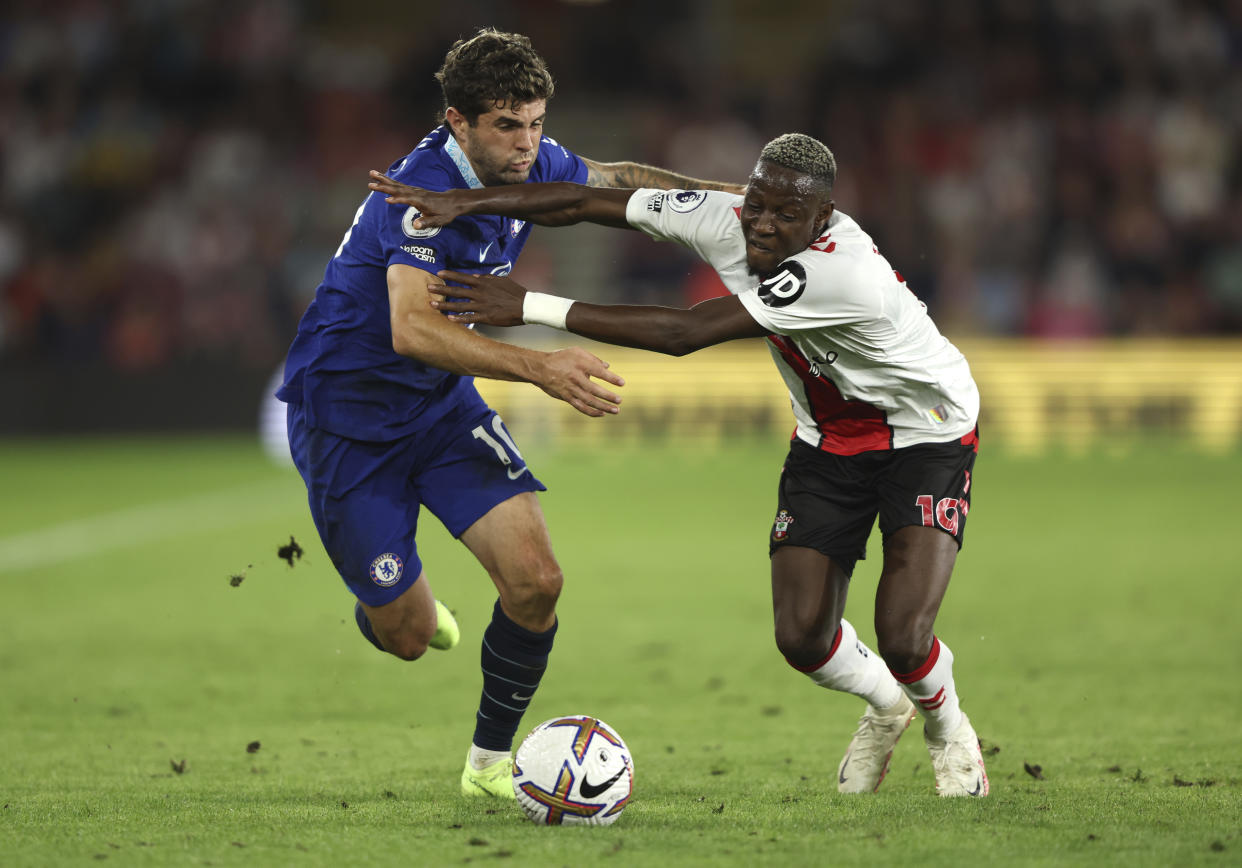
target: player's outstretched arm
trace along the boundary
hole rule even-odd
[[[453,189],[439,192],[413,187],[397,182],[373,169],[368,187],[385,195],[388,203],[415,207],[421,214],[414,221],[414,229],[441,227],[459,216],[474,214],[495,214],[526,220],[540,225],[561,226],[582,222],[589,222],[621,228],[631,228],[626,220],[626,205],[634,190],[598,189],[566,182],[538,183],[489,186],[472,189]]]
[[[679,356],[728,340],[768,335],[767,330],[753,319],[736,296],[712,299],[688,309],[648,305],[598,305],[530,292],[510,278],[442,271],[440,277],[459,286],[437,289],[433,286],[432,308],[448,313],[459,322],[506,326],[537,323],[566,330],[598,341]]]
[[[437,286],[429,272],[406,265],[391,265],[387,271],[393,347],[397,353],[456,374],[533,383],[550,395],[566,402],[585,415],[597,417],[617,413],[621,398],[596,380],[618,387],[624,385],[623,379],[608,370],[608,364],[585,350],[575,347],[548,353],[515,346],[491,340],[447,319],[429,305],[430,289]]]
[[[745,191],[745,185],[696,179],[656,167],[632,162],[622,162],[604,163],[582,158],[588,169],[587,185],[592,187],[674,189],[721,191],[742,195]]]

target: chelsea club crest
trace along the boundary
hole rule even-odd
[[[382,587],[390,587],[399,581],[403,572],[403,563],[400,557],[390,552],[376,557],[372,562],[370,568],[370,577],[378,585]]]

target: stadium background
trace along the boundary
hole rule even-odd
[[[0,767],[0,861],[7,865],[411,865],[509,858],[514,864],[776,866],[816,864],[1215,865],[1236,863],[1242,843],[1242,762],[1237,749],[1242,626],[1235,537],[1242,448],[1242,3],[1129,0],[555,2],[9,0],[0,16]],[[721,179],[745,177],[762,142],[790,129],[822,136],[840,158],[839,207],[858,218],[969,359],[984,396],[983,437],[969,539],[936,629],[955,650],[959,689],[988,750],[991,799],[936,800],[920,736],[907,734],[875,799],[839,797],[831,780],[858,706],[808,685],[777,657],[770,631],[765,533],[791,420],[785,393],[760,341],[719,347],[681,359],[598,347],[628,381],[620,417],[586,420],[527,384],[483,383],[550,492],[542,499],[565,576],[557,654],[526,723],[569,711],[600,713],[627,737],[640,772],[634,802],[607,835],[555,835],[456,796],[463,744],[478,695],[478,638],[495,594],[468,553],[429,518],[419,525],[419,548],[463,626],[462,648],[411,667],[376,652],[356,634],[349,598],[315,537],[300,479],[260,451],[255,429],[294,327],[365,190],[366,171],[403,155],[436,121],[434,72],[450,42],[484,24],[530,33],[558,80],[547,132],[595,160],[635,159]],[[534,232],[515,274],[533,288],[596,299],[691,303],[716,291],[713,277],[685,251],[632,233],[577,227]],[[847,615],[869,641],[878,539],[855,575]],[[524,328],[502,339],[565,343],[566,336]],[[306,557],[286,563],[276,551],[296,536]]]
[[[823,137],[840,160],[837,205],[859,220],[930,308],[943,331],[967,350],[985,394],[985,433],[1023,452],[1062,442],[1077,450],[1149,429],[1219,450],[1238,445],[1242,400],[1242,6],[1235,2],[866,2],[459,2],[447,4],[323,2],[75,2],[10,4],[0,32],[0,434],[251,429],[300,315],[363,193],[366,169],[389,165],[433,126],[440,103],[432,75],[451,41],[485,24],[529,33],[558,79],[547,131],[595,160],[635,159],[714,179],[744,179],[762,142],[787,130]],[[599,351],[631,377],[630,411],[611,431],[718,439],[740,429],[787,429],[783,398],[760,348],[740,346],[677,363],[613,350]],[[626,233],[579,227],[535,232],[515,274],[529,286],[587,298],[691,303],[719,291],[713,274],[682,249]],[[607,437],[524,386],[489,391],[517,426],[573,437]],[[504,338],[538,343],[554,337],[530,329]]]

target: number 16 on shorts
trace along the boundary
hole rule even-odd
[[[916,498],[916,504],[921,511],[922,525],[928,527],[938,527],[956,537],[959,531],[961,520],[965,518],[969,510],[969,501],[963,498],[946,497],[936,501],[933,495],[921,495]]]

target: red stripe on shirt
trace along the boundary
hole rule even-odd
[[[778,349],[784,359],[804,383],[807,400],[820,435],[818,449],[837,455],[855,455],[863,452],[892,449],[893,432],[883,411],[865,402],[844,399],[837,386],[826,376],[812,374],[810,362],[787,337],[769,334],[769,339]]]
[[[978,433],[978,425],[972,431],[960,439],[960,444],[971,446],[976,454],[978,453],[979,440]]]

